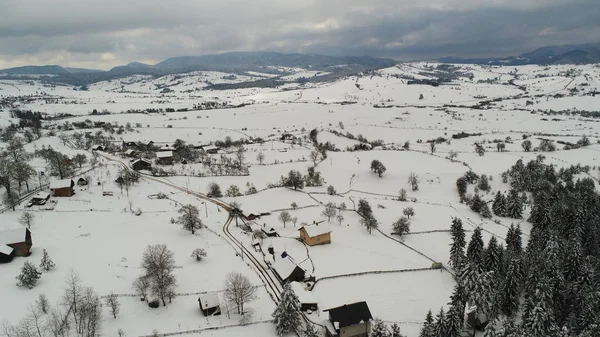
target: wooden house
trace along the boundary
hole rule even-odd
[[[219,298],[216,292],[211,293],[203,294],[199,296],[198,300],[200,309],[205,316],[215,316],[221,314]]]
[[[156,153],[157,159],[157,164],[164,165],[172,165],[173,163],[173,152],[171,151],[162,151]]]
[[[350,304],[346,304],[342,306],[328,309],[323,311],[329,313],[329,319],[324,322],[326,330],[326,336],[331,337],[368,337],[371,329],[371,322],[373,318],[366,302],[363,301]]]
[[[151,170],[152,166],[151,162],[147,160],[143,159],[137,159],[131,164],[132,168],[137,171],[142,170]]]
[[[289,256],[285,255],[283,257],[279,258],[274,261],[271,265],[271,269],[273,270],[275,275],[279,280],[281,284],[294,281],[303,281],[305,278],[305,271],[301,268],[294,262],[293,262]]]
[[[80,177],[77,181],[77,185],[80,186],[87,186],[89,183],[86,178]]]
[[[261,231],[268,237],[278,237],[279,235],[275,229],[273,228],[268,229],[265,227],[261,227]]]
[[[105,147],[100,145],[95,145],[91,147],[91,150],[94,151],[104,151],[105,149]]]
[[[73,188],[75,185],[74,181],[71,179],[65,179],[61,180],[56,180],[50,183],[50,190],[52,191],[54,196],[59,197],[69,197],[73,195],[75,193]]]
[[[50,197],[50,193],[46,192],[39,192],[33,196],[31,200],[31,204],[34,205],[43,205],[48,201]]]
[[[303,226],[299,229],[300,235],[300,240],[310,246],[320,245],[327,244],[331,243],[331,230],[329,230],[327,226],[315,224],[308,226]]]
[[[30,229],[23,227],[15,229],[0,232],[0,262],[10,262],[14,256],[28,256],[31,254],[30,250],[32,246],[32,239]]]
[[[313,293],[309,291],[305,288],[303,283],[294,281],[290,283],[290,284],[294,292],[298,298],[301,305],[301,311],[305,311],[310,310],[316,312],[318,308],[318,302],[316,298]]]
[[[219,152],[219,148],[216,146],[212,145],[209,145],[202,147],[203,151],[207,153],[208,154],[217,154]]]
[[[245,212],[242,214],[245,220],[251,221],[259,218],[263,214],[260,212],[255,211],[253,212],[247,213]]]
[[[122,153],[124,154],[124,155],[128,157],[134,157],[138,154],[137,153],[134,149],[128,149]]]

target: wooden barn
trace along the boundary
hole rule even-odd
[[[134,157],[138,154],[137,153],[134,149],[129,149],[125,151],[124,150],[123,154],[128,157]]]
[[[173,163],[173,152],[171,151],[162,151],[156,153],[157,159],[157,164],[164,165],[172,165]]]
[[[0,262],[10,262],[14,256],[18,256],[22,257],[31,255],[30,250],[32,246],[32,239],[30,229],[23,227],[19,228],[0,232]]]
[[[329,230],[327,226],[315,224],[315,225],[306,226],[302,226],[299,230],[300,234],[300,240],[310,246],[318,245],[327,244],[331,243],[331,230]]]
[[[312,292],[308,291],[305,287],[303,283],[297,282],[295,281],[290,283],[291,287],[298,298],[301,305],[301,311],[305,311],[310,310],[316,312],[318,308],[318,302],[316,298]]]
[[[152,166],[151,162],[147,160],[143,159],[137,159],[131,164],[132,168],[136,171],[143,170],[151,170]]]
[[[69,197],[75,194],[73,187],[76,185],[72,179],[64,179],[62,180],[57,180],[53,181],[50,185],[50,189],[53,193],[54,196],[59,197]]]
[[[284,252],[284,257],[278,258],[272,263],[271,267],[274,271],[275,275],[283,285],[288,282],[296,281],[300,282],[305,279],[305,271],[301,268],[294,262]]]
[[[211,293],[203,294],[199,296],[198,300],[200,309],[205,316],[215,316],[221,314],[219,298],[216,292]]]
[[[366,302],[365,301],[349,304],[345,304],[342,306],[325,310],[323,311],[329,313],[329,319],[325,321],[326,336],[331,337],[368,337],[371,329],[371,322],[373,318]]]
[[[91,147],[91,150],[94,151],[104,151],[105,149],[106,148],[100,145],[95,145]]]
[[[211,145],[206,146],[202,147],[203,151],[207,153],[208,154],[217,154],[219,152],[219,148],[217,146]]]

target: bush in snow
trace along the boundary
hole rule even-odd
[[[333,185],[329,185],[327,189],[327,194],[331,195],[335,195],[336,193],[335,187]]]
[[[18,281],[17,286],[24,286],[31,289],[36,285],[38,280],[41,276],[42,273],[38,271],[34,265],[27,261],[26,260],[21,270],[20,274],[16,277]]]
[[[393,223],[393,234],[397,235],[402,236],[409,233],[410,231],[410,222],[408,218],[404,216],[401,216],[397,221]]]
[[[43,255],[42,259],[40,263],[40,269],[47,272],[55,268],[55,264],[54,263],[49,256],[46,249],[43,249]]]
[[[211,198],[218,198],[223,196],[219,185],[216,183],[214,182],[209,185],[207,196]]]
[[[191,257],[195,258],[197,260],[195,261],[200,261],[204,259],[207,255],[205,249],[201,248],[197,248],[192,252]]]

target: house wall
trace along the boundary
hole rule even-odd
[[[73,191],[71,187],[67,187],[63,188],[55,189],[52,191],[54,192],[54,196],[61,197],[69,197],[73,195]]]
[[[368,335],[370,331],[370,321],[368,321],[368,322],[360,324],[344,327],[340,329],[340,337],[368,337]]]
[[[31,245],[32,247],[31,241],[27,242],[24,242],[12,244],[7,245],[11,247],[15,250],[13,252],[14,256],[18,256],[23,257],[31,255],[30,251]]]
[[[310,246],[318,245],[323,244],[329,244],[331,241],[330,233],[325,233],[318,236],[312,237],[308,236],[308,234],[304,228],[300,232],[300,236],[303,241]]]

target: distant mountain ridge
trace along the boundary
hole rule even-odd
[[[534,64],[544,65],[563,64],[587,64],[600,63],[600,42],[593,44],[568,45],[558,46],[549,46],[538,48],[531,52],[520,54],[522,55],[502,58],[472,58],[446,57],[436,60],[444,63],[473,64],[504,65],[509,65],[507,66]]]
[[[96,82],[137,74],[162,76],[163,75],[196,71],[219,71],[235,73],[241,73],[252,71],[277,73],[278,71],[268,67],[288,67],[309,69],[319,71],[325,71],[342,75],[372,69],[394,66],[397,62],[391,59],[366,56],[345,56],[341,57],[310,54],[286,54],[274,52],[230,52],[221,54],[197,56],[186,56],[169,58],[154,65],[150,65],[138,62],[132,62],[126,65],[115,67],[107,71],[101,71],[88,69],[66,68],[57,65],[41,66],[26,66],[0,70],[0,78],[10,78],[19,75],[53,75],[44,77],[44,80],[75,85],[85,85]]]

